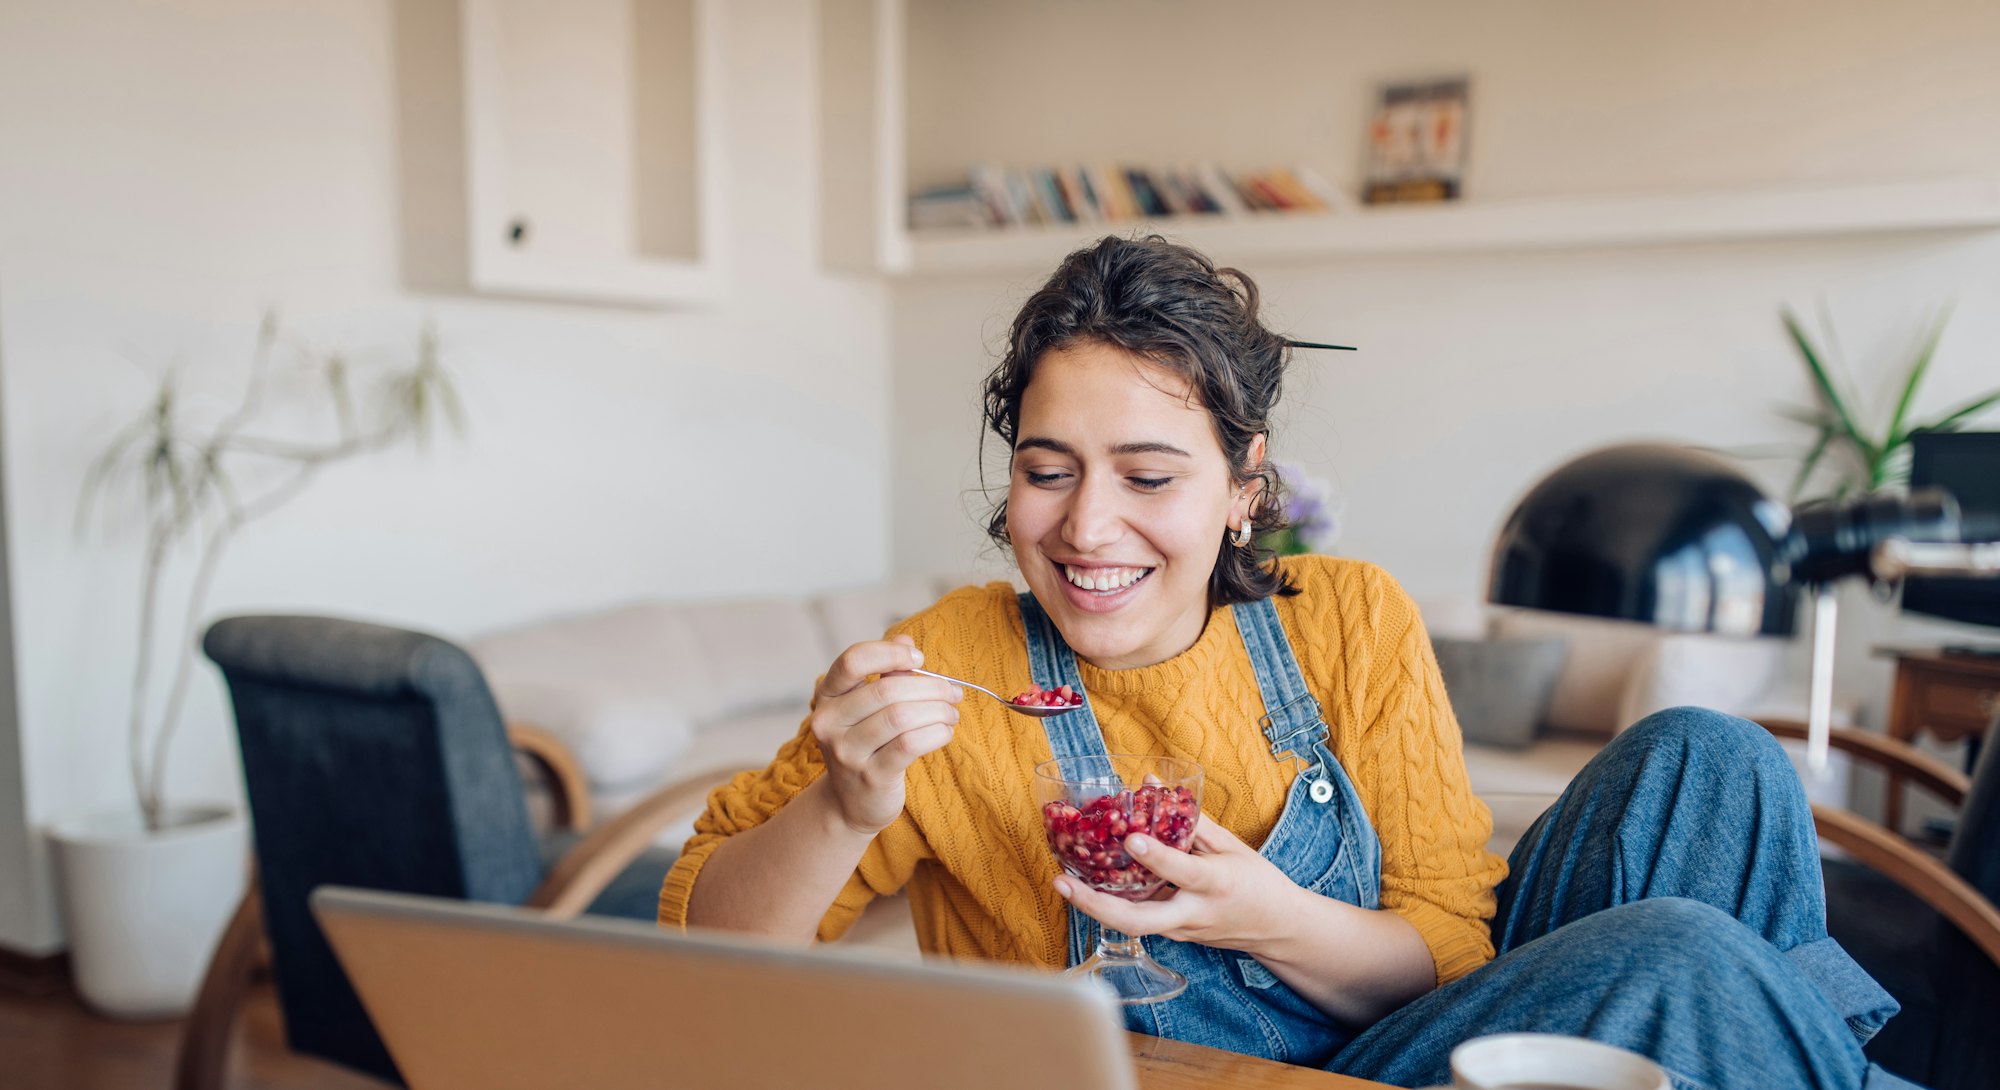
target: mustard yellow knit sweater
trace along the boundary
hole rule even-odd
[[[1383,845],[1382,905],[1413,923],[1433,953],[1439,983],[1459,978],[1493,957],[1486,926],[1506,863],[1485,850],[1491,815],[1469,790],[1458,731],[1426,633],[1409,598],[1385,571],[1359,561],[1313,556],[1282,561],[1301,594],[1275,602],[1308,686],[1323,705],[1336,755],[1354,784]],[[920,942],[931,953],[1060,967],[1066,958],[1067,908],[1050,885],[1057,872],[1031,792],[1031,768],[1052,755],[1040,726],[972,693],[952,742],[910,767],[903,816],[878,835],[819,927],[823,940],[840,936],[872,897],[908,887]],[[1273,759],[1256,723],[1263,710],[1248,657],[1229,609],[1217,609],[1194,647],[1161,664],[1116,672],[1080,663],[1083,682],[1111,752],[1156,753],[1198,760],[1205,769],[1203,812],[1250,845],[1261,844],[1276,821],[1298,765]],[[1012,587],[998,583],[959,589],[890,631],[913,637],[930,667],[1011,695],[1030,685],[1022,624]],[[661,924],[684,928],[688,900],[705,861],[722,839],[766,820],[824,771],[817,743],[803,727],[767,767],[718,788],[662,888]]]

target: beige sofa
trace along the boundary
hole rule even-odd
[[[469,643],[510,723],[540,727],[566,744],[578,759],[598,821],[610,816],[666,783],[722,779],[735,770],[763,765],[803,721],[811,685],[842,648],[880,633],[966,579],[912,577],[812,596],[689,602],[647,602],[543,621],[486,635]],[[1789,645],[1661,635],[1640,627],[1576,618],[1492,611],[1474,601],[1419,602],[1435,639],[1500,641],[1561,638],[1567,648],[1547,698],[1546,733],[1525,747],[1503,748],[1469,741],[1465,753],[1473,787],[1495,813],[1494,849],[1504,851],[1618,728],[1655,709],[1689,702],[1741,713],[1797,714],[1803,700],[1779,695]],[[906,906],[894,898],[858,925],[854,940],[903,951],[913,949]],[[669,824],[659,840],[677,845],[691,832],[694,811]]]

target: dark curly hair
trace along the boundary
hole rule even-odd
[[[1268,434],[1289,354],[1288,342],[1258,320],[1259,295],[1253,280],[1238,270],[1217,267],[1203,254],[1155,235],[1137,239],[1108,236],[1069,255],[1015,316],[1005,353],[983,383],[985,428],[1011,453],[1016,439],[1020,403],[1038,362],[1048,353],[1091,342],[1114,346],[1161,366],[1184,379],[1206,410],[1237,484],[1264,483],[1251,516],[1256,538],[1284,528],[1282,486],[1268,459],[1258,466],[1246,466],[1249,444],[1258,433]],[[1211,603],[1220,606],[1298,593],[1260,544],[1237,549],[1224,529],[1210,583]],[[1004,495],[992,508],[986,530],[997,546],[1011,547],[1006,530],[1007,505]]]

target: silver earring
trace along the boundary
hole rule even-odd
[[[1253,533],[1253,523],[1249,517],[1245,517],[1241,525],[1232,538],[1232,544],[1239,548],[1245,547],[1250,543]]]

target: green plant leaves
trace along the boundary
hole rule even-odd
[[[1788,490],[1788,499],[1795,500],[1801,494],[1807,482],[1823,457],[1836,434],[1836,430],[1831,426],[1822,426],[1817,439],[1802,463]]]
[[[1950,412],[1935,423],[1911,430],[1913,435],[1916,431],[1936,432],[1957,430],[1973,416],[2000,403],[2000,388],[1997,388]]]
[[[1941,309],[1908,372],[1901,395],[1889,423],[1884,443],[1884,448],[1893,448],[1907,441],[1908,433],[1904,429],[1904,423],[1917,391],[1927,373],[1951,311],[1949,304]]]
[[[1991,390],[1928,423],[1913,423],[1909,416],[1931,367],[1952,309],[1948,304],[1933,318],[1909,361],[1903,367],[1897,401],[1879,437],[1868,432],[1858,413],[1858,401],[1842,392],[1825,353],[1821,352],[1788,307],[1781,312],[1782,322],[1806,369],[1819,405],[1815,408],[1783,407],[1780,414],[1815,430],[1815,436],[1792,482],[1790,497],[1795,503],[1805,491],[1814,473],[1839,453],[1855,466],[1834,483],[1831,495],[1838,498],[1899,483],[1908,476],[1908,439],[1918,433],[1957,430],[1982,412],[2000,404],[2000,389]],[[1833,343],[1830,320],[1826,336]]]
[[[1866,444],[1867,439],[1848,408],[1848,400],[1842,396],[1819,353],[1793,314],[1788,309],[1781,315],[1785,325],[1809,370],[1822,403],[1831,414],[1841,433],[1850,440]]]

